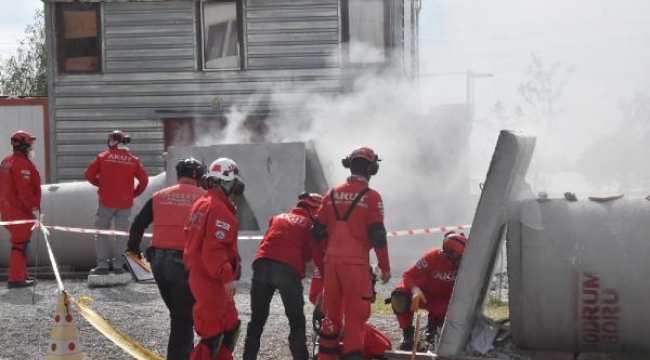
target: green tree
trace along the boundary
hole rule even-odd
[[[25,31],[25,37],[20,41],[17,53],[4,60],[0,61],[0,95],[8,96],[47,96],[47,65],[45,47],[44,18],[43,10],[38,9],[34,18],[34,23],[28,25]]]

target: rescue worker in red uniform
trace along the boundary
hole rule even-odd
[[[366,321],[365,326],[364,349],[363,351],[365,359],[384,359],[384,353],[392,348],[392,344],[388,336]],[[309,300],[314,305],[313,322],[314,330],[319,332],[322,327],[322,321],[324,317],[322,310],[322,302],[323,280],[318,266],[315,266],[311,275],[311,283],[309,293]],[[378,278],[373,273],[372,281],[373,287]]]
[[[4,158],[0,164],[0,209],[2,221],[28,220],[40,218],[41,188],[41,181],[39,172],[31,159],[34,153],[32,147],[36,138],[27,132],[22,130],[14,132],[11,136],[11,143],[14,153]],[[9,261],[8,288],[18,288],[27,287],[35,283],[35,279],[27,275],[27,253],[32,231],[33,223],[5,225],[11,236],[11,252]]]
[[[305,276],[305,263],[313,259],[322,265],[322,255],[313,238],[311,232],[313,214],[321,204],[323,199],[319,194],[305,192],[299,196],[297,205],[290,212],[277,215],[270,219],[268,228],[260,244],[253,263],[253,273],[251,291],[251,319],[248,325],[244,348],[243,360],[256,360],[263,328],[269,315],[270,304],[275,291],[279,291],[290,326],[289,347],[294,360],[305,360],[310,358],[306,343],[306,331],[302,280]]]
[[[378,192],[369,188],[368,183],[371,177],[377,173],[379,166],[379,159],[373,150],[367,147],[361,147],[356,149],[347,157],[342,160],[343,166],[350,169],[351,175],[347,180],[327,193],[314,221],[313,234],[316,239],[323,239],[325,252],[324,269],[324,301],[323,308],[326,316],[322,323],[318,356],[319,360],[337,359],[339,352],[338,346],[340,331],[345,332],[341,359],[363,359],[365,324],[370,314],[370,305],[373,295],[370,272],[369,251],[374,248],[381,271],[381,279],[384,284],[391,278],[382,200]]]
[[[404,337],[400,350],[411,351],[414,345],[413,338],[415,329],[412,325],[414,313],[417,309],[424,309],[428,310],[427,339],[431,344],[436,330],[444,321],[449,303],[464,250],[468,240],[463,233],[458,234],[452,231],[444,235],[442,248],[434,248],[425,253],[418,261],[404,272],[401,281],[391,295],[392,308],[395,313]]]
[[[192,293],[196,301],[193,311],[194,329],[201,339],[192,351],[190,360],[233,360],[232,353],[237,340],[240,324],[234,300],[236,289],[235,281],[239,279],[241,269],[237,243],[238,233],[238,224],[235,207],[229,197],[243,194],[244,186],[237,164],[229,158],[219,158],[210,164],[208,172],[202,180],[202,186],[207,189],[207,194],[197,200],[192,206],[189,219],[185,227],[186,243],[184,254],[184,262],[189,272],[189,282]]]
[[[95,229],[109,230],[114,219],[115,222],[115,230],[128,232],[134,198],[143,193],[148,184],[148,176],[143,166],[138,158],[130,153],[126,145],[130,142],[130,136],[118,129],[108,135],[107,145],[108,149],[97,156],[89,165],[84,175],[87,181],[98,188],[99,202],[95,218]],[[95,238],[95,245],[97,261],[97,266],[90,271],[92,275],[107,275],[111,269],[117,274],[123,274],[124,259],[122,255],[127,249],[128,236],[116,236],[114,259],[109,259],[110,249],[108,235],[98,234]],[[138,180],[138,185],[134,188],[134,179]]]
[[[147,250],[147,259],[152,266],[152,270],[157,286],[170,314],[170,331],[167,352],[167,360],[188,360],[194,344],[194,335],[192,317],[194,301],[188,282],[188,274],[183,262],[183,253],[185,246],[184,226],[189,216],[191,206],[196,200],[204,195],[205,191],[199,186],[199,182],[206,171],[205,165],[193,158],[179,160],[175,167],[177,178],[177,184],[157,191],[136,216],[131,226],[128,243],[128,251],[140,256],[140,246],[145,229],[153,222],[154,224],[151,245]]]

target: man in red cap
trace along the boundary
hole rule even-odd
[[[99,154],[89,165],[84,175],[87,181],[98,188],[99,202],[95,218],[95,229],[110,230],[111,224],[115,220],[115,230],[128,232],[134,198],[143,193],[148,184],[148,176],[139,159],[131,153],[126,145],[130,142],[130,136],[118,129],[108,135],[107,145],[108,149]],[[122,255],[127,249],[128,236],[117,236],[114,251],[114,258],[110,259],[109,236],[102,234],[97,234],[95,238],[95,245],[97,261],[97,266],[91,270],[90,275],[107,275],[112,267],[116,275],[124,273],[123,265],[125,260]],[[134,190],[134,178],[138,183]]]
[[[237,164],[229,158],[219,158],[211,163],[202,182],[203,187],[207,190],[207,194],[195,201],[190,211],[190,217],[185,227],[186,243],[183,260],[189,272],[189,282],[192,293],[196,301],[193,310],[194,329],[201,339],[191,352],[190,360],[233,360],[232,354],[239,334],[240,322],[234,300],[236,289],[236,282],[239,278],[241,271],[237,240],[239,226],[236,215],[236,207],[229,197],[243,194],[244,187]]]
[[[400,350],[410,351],[413,347],[414,328],[412,324],[415,310],[424,309],[428,310],[427,341],[432,345],[436,331],[443,323],[454,286],[458,269],[468,240],[463,233],[448,232],[444,237],[442,248],[434,248],[425,253],[418,261],[404,272],[401,281],[391,295],[392,307],[403,333],[403,341],[400,346]]]
[[[341,161],[344,167],[350,169],[351,175],[346,181],[328,192],[317,214],[313,229],[314,237],[323,241],[325,255],[324,266],[324,299],[323,308],[325,315],[321,327],[318,359],[323,360],[338,359],[339,350],[338,345],[341,332],[345,332],[341,359],[352,360],[363,359],[365,328],[365,324],[370,314],[370,305],[373,298],[373,289],[371,281],[369,251],[374,248],[381,272],[380,277],[384,284],[391,278],[382,199],[378,192],[369,188],[368,183],[371,177],[377,173],[379,168],[379,159],[373,150],[367,147],[359,147]]]
[[[39,172],[31,159],[34,153],[32,147],[36,138],[27,132],[21,130],[11,134],[11,142],[13,149],[13,153],[3,159],[0,165],[0,208],[2,221],[28,220],[38,219],[40,215],[41,189],[41,181]],[[27,287],[35,283],[35,280],[27,275],[27,251],[32,232],[33,223],[5,225],[11,236],[11,253],[9,263],[8,288],[15,288]]]

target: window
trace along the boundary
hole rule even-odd
[[[203,69],[210,70],[220,70],[239,69],[240,65],[239,54],[240,54],[239,41],[239,26],[237,12],[237,5],[236,1],[215,1],[213,2],[204,2],[201,7],[202,21],[202,45]]]
[[[60,72],[69,73],[82,72],[86,73],[91,72],[99,72],[101,68],[100,3],[58,3],[56,9],[57,55],[58,67]]]
[[[347,13],[344,19],[344,28],[347,28],[347,32],[344,36],[343,41],[348,42],[347,49],[348,62],[352,65],[365,65],[386,63],[387,57],[387,49],[390,42],[389,37],[389,26],[390,22],[388,19],[389,14],[388,1],[384,0],[347,0]]]

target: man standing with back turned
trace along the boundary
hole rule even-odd
[[[369,250],[374,248],[381,271],[380,278],[384,284],[391,278],[382,200],[378,192],[367,187],[371,176],[377,174],[380,160],[373,150],[367,147],[361,147],[356,149],[342,161],[343,166],[351,170],[351,176],[343,183],[328,192],[316,216],[313,229],[314,237],[325,242],[324,279],[324,298],[323,309],[326,316],[322,323],[318,360],[338,360],[338,346],[341,329],[345,334],[341,359],[350,360],[363,360],[365,324],[370,314],[370,304],[374,296],[370,271]]]
[[[167,352],[167,360],[188,360],[193,346],[194,334],[192,316],[194,301],[189,285],[187,272],[183,262],[183,251],[186,245],[184,230],[184,226],[189,216],[190,209],[194,202],[206,193],[199,186],[199,182],[206,170],[204,164],[193,158],[187,158],[178,161],[175,167],[177,178],[177,184],[157,191],[136,216],[130,230],[128,245],[128,251],[140,257],[140,246],[145,230],[153,221],[154,225],[151,245],[147,252],[147,259],[151,263],[154,277],[162,297],[169,311],[171,323]]]
[[[108,135],[107,145],[108,149],[97,156],[95,160],[90,163],[84,174],[87,181],[98,188],[99,201],[94,224],[96,229],[109,230],[114,218],[115,221],[115,230],[127,232],[129,228],[133,199],[143,193],[148,184],[148,175],[137,157],[130,153],[127,145],[130,141],[129,135],[117,129]],[[95,245],[97,261],[97,266],[91,270],[90,275],[107,275],[112,267],[116,275],[124,273],[123,265],[125,261],[122,254],[126,251],[128,236],[117,236],[113,259],[109,259],[109,240],[108,235],[98,234],[95,238]],[[134,178],[139,182],[134,190]]]

